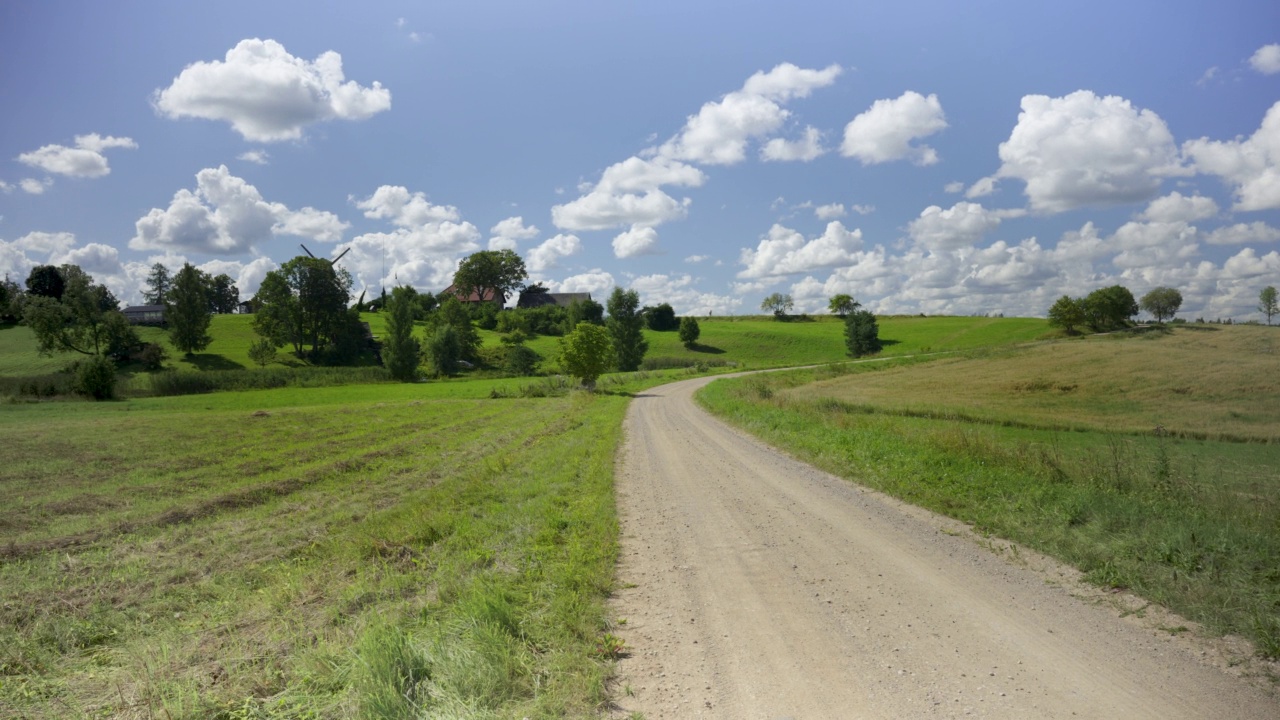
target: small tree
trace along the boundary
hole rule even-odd
[[[635,290],[625,291],[620,288],[615,288],[607,301],[609,316],[607,326],[616,355],[618,369],[626,373],[638,370],[649,345],[643,335],[643,317],[639,311],[639,296]]]
[[[861,307],[861,304],[856,301],[853,297],[847,294],[838,294],[830,298],[829,309],[831,313],[843,318]]]
[[[679,329],[679,338],[686,349],[692,349],[696,344],[700,336],[700,327],[696,319],[690,316],[686,316],[680,320]]]
[[[782,320],[786,319],[787,315],[794,306],[794,302],[790,294],[773,293],[765,298],[761,305],[761,309],[770,312],[774,315],[776,320]]]
[[[1068,334],[1074,334],[1077,327],[1085,323],[1086,317],[1082,300],[1064,295],[1057,300],[1047,313],[1050,326],[1062,327]]]
[[[230,314],[235,312],[239,303],[239,291],[233,280],[227,274],[223,273],[211,278],[209,288],[211,311],[216,314]]]
[[[567,309],[567,323],[566,332],[571,331],[580,322],[588,322],[598,325],[604,325],[604,307],[599,303],[589,298],[571,301]]]
[[[1157,323],[1161,323],[1173,317],[1180,307],[1183,299],[1179,290],[1167,287],[1157,287],[1145,294],[1140,301],[1140,307],[1154,317]]]
[[[427,340],[426,349],[427,358],[434,374],[438,377],[445,377],[456,373],[460,365],[462,349],[458,334],[453,325],[447,324],[441,324]]]
[[[249,359],[263,368],[277,360],[277,347],[269,338],[261,337],[251,345],[248,352]]]
[[[478,361],[481,341],[478,333],[473,325],[469,311],[455,296],[447,296],[436,312],[432,314],[433,327],[438,328],[446,324],[453,328],[459,348],[460,355],[459,359],[474,362]]]
[[[21,317],[21,307],[23,300],[22,288],[6,274],[4,280],[0,282],[0,322],[17,322]]]
[[[116,375],[114,363],[103,355],[94,355],[76,364],[74,386],[76,392],[91,397],[96,400],[107,400],[115,397]]]
[[[1139,307],[1131,292],[1123,286],[1117,285],[1093,291],[1082,301],[1087,323],[1095,330],[1103,330],[1127,327],[1130,319],[1139,312]]]
[[[560,340],[561,352],[561,363],[568,374],[580,380],[583,386],[592,391],[599,376],[609,369],[614,360],[615,352],[609,333],[605,328],[589,323],[584,322],[578,324],[574,330]]]
[[[1258,310],[1266,316],[1267,324],[1271,326],[1271,321],[1272,317],[1280,313],[1280,306],[1277,299],[1277,289],[1273,286],[1268,286],[1260,292]]]
[[[173,279],[167,267],[161,263],[157,262],[152,267],[145,281],[147,288],[143,293],[144,303],[152,305],[161,305],[166,304],[172,287]]]
[[[482,300],[491,300],[501,305],[506,297],[523,286],[523,281],[528,277],[524,261],[511,249],[480,251],[469,256],[461,261],[454,277],[454,288],[465,298],[474,293]]]
[[[874,314],[864,310],[859,310],[849,314],[845,320],[845,331],[846,345],[850,355],[856,357],[878,353],[882,348],[882,344],[878,336],[878,324]]]
[[[207,275],[190,264],[186,262],[182,269],[177,273],[167,294],[165,317],[170,333],[170,341],[177,350],[188,355],[207,348],[213,338],[207,333],[211,320],[211,308]]]
[[[416,292],[411,293],[412,288],[397,287],[392,292],[387,307],[387,334],[382,349],[382,360],[394,379],[406,382],[416,380],[420,351],[420,345],[413,335],[413,322],[415,310],[420,308]]]

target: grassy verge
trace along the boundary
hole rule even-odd
[[[1280,658],[1280,452],[1277,443],[1189,439],[1173,422],[1166,432],[1110,430],[1103,418],[1094,427],[1083,421],[1072,431],[1019,419],[1003,422],[997,401],[976,417],[957,413],[945,390],[933,390],[939,411],[925,414],[923,400],[912,393],[950,376],[950,362],[902,362],[791,372],[719,381],[697,396],[709,410],[822,468],[1047,553],[1081,568],[1094,583],[1131,589],[1217,631],[1249,637],[1263,657]],[[896,404],[841,399],[841,395],[889,383],[915,403],[911,412]],[[1274,430],[1261,420],[1254,430],[1267,439]]]
[[[0,556],[0,715],[21,717],[252,718],[403,717],[554,717],[592,715],[602,703],[608,665],[597,656],[616,549],[612,467],[625,394],[488,401],[476,382],[273,390],[92,404],[67,403],[0,407],[0,433],[6,437],[6,462],[0,468]]]

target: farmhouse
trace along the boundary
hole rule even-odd
[[[139,305],[126,307],[122,312],[129,323],[133,325],[165,325],[165,305]]]
[[[495,291],[491,289],[487,289],[478,292],[473,290],[469,295],[465,295],[452,284],[443,293],[451,294],[458,298],[464,305],[477,305],[488,302],[496,303],[500,308],[505,305],[506,297],[501,293],[496,293],[496,298],[494,295]]]

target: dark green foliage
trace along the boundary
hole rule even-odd
[[[206,349],[213,339],[207,332],[212,318],[208,275],[186,262],[174,277],[166,297],[165,319],[169,329],[170,341],[177,350],[188,355]]]
[[[639,295],[635,290],[625,291],[620,288],[615,288],[607,301],[609,316],[607,325],[615,353],[617,369],[624,372],[630,372],[638,370],[649,345],[643,335],[643,318],[639,311]]]
[[[169,293],[172,287],[173,279],[167,267],[161,263],[154,263],[145,282],[148,289],[143,291],[144,304],[161,305],[168,303]]]
[[[29,295],[50,298],[54,300],[61,300],[65,289],[65,279],[57,267],[50,265],[41,265],[32,269],[25,283]]]
[[[453,325],[445,323],[437,327],[427,340],[425,352],[433,373],[438,377],[445,377],[456,373],[460,366],[459,362],[462,358],[462,347],[458,334]]]
[[[330,342],[317,353],[312,353],[313,362],[324,365],[337,366],[358,364],[362,359],[366,359],[366,351],[370,349],[365,327],[360,319],[358,310],[354,307],[346,310],[335,322]]]
[[[566,321],[567,325],[563,332],[569,332],[581,322],[587,322],[598,325],[604,325],[604,307],[599,303],[590,299],[572,301],[567,309]]]
[[[1057,300],[1049,310],[1047,315],[1050,325],[1063,328],[1069,333],[1076,333],[1076,328],[1086,323],[1086,316],[1082,299],[1075,299],[1065,295]]]
[[[290,343],[297,355],[319,358],[324,348],[338,340],[339,333],[350,333],[347,305],[352,278],[345,270],[334,268],[328,261],[299,255],[287,262],[278,270],[267,273],[256,297],[261,305],[254,318],[254,332],[280,346]]]
[[[1139,312],[1139,307],[1131,292],[1123,286],[1116,285],[1093,291],[1082,301],[1087,324],[1097,331],[1117,329],[1127,327],[1130,319]]]
[[[387,308],[387,334],[383,340],[382,353],[383,364],[395,379],[406,382],[416,380],[421,347],[413,335],[413,323],[415,310],[420,309],[417,293],[406,287],[398,287],[393,290]]]
[[[1157,287],[1144,295],[1140,302],[1141,308],[1152,315],[1158,323],[1162,323],[1174,316],[1180,307],[1183,299],[1181,294],[1178,290],[1167,287]]]
[[[74,386],[77,393],[91,397],[96,400],[106,400],[115,398],[116,373],[114,362],[101,355],[95,355],[77,363],[74,374],[75,378]]]
[[[848,294],[837,294],[830,299],[829,304],[829,309],[831,313],[843,318],[847,317],[851,313],[861,307],[861,304]]]
[[[252,343],[248,351],[249,358],[255,363],[264,368],[277,360],[277,347],[269,338],[261,337]]]
[[[471,306],[471,312],[477,326],[486,330],[493,330],[497,328],[498,317],[500,309],[497,303],[486,302]]]
[[[496,300],[500,306],[506,297],[519,288],[527,277],[527,273],[523,260],[511,250],[490,250],[475,253],[461,261],[454,277],[453,287],[464,299],[474,293],[484,300]]]
[[[21,308],[23,300],[23,292],[21,287],[6,275],[3,281],[0,281],[0,322],[18,322],[21,318]]]
[[[300,388],[328,387],[346,385],[391,382],[390,374],[382,367],[298,367],[297,368],[241,369],[213,372],[172,370],[153,374],[149,377],[151,394],[159,396],[185,395],[227,391],[240,391],[289,387]]]
[[[522,344],[513,344],[505,349],[505,356],[503,369],[509,374],[517,376],[531,376],[536,374],[541,357],[537,352]]]
[[[163,346],[157,343],[146,343],[130,357],[143,366],[146,370],[151,371],[160,370],[168,358],[168,352]]]
[[[878,324],[874,314],[864,310],[858,310],[847,315],[845,321],[845,330],[846,346],[850,355],[854,357],[860,357],[881,352],[882,344],[878,336]]]
[[[236,312],[240,300],[238,288],[230,277],[224,273],[213,277],[209,282],[210,309],[214,314],[230,314]]]
[[[689,316],[681,319],[679,325],[679,337],[684,347],[691,348],[695,345],[700,336],[700,326],[695,318]]]
[[[673,331],[679,328],[680,323],[672,306],[667,303],[662,303],[656,306],[643,308],[643,313],[648,329],[655,331]]]
[[[137,334],[118,310],[115,298],[105,287],[93,284],[91,277],[75,266],[67,265],[59,270],[59,277],[64,279],[65,284],[60,301],[46,295],[30,294],[23,306],[23,320],[35,334],[39,352],[46,355],[63,352],[76,352],[87,355],[104,355],[116,359],[123,359],[139,345]]]
[[[478,352],[482,341],[472,323],[469,311],[455,296],[448,296],[432,316],[432,322],[430,326],[432,332],[446,325],[452,327],[460,351],[459,359],[471,362],[477,362],[480,358]]]
[[[794,306],[794,302],[790,294],[773,293],[765,298],[762,302],[761,309],[772,313],[778,321],[787,319],[788,314]]]

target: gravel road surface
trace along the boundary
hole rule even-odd
[[[619,460],[618,495],[622,527],[621,587],[612,606],[629,654],[620,661],[612,717],[769,719],[963,717],[1016,718],[1280,718],[1280,701],[1265,681],[1239,677],[1251,660],[1231,659],[1223,641],[1206,641],[1159,629],[1154,610],[1124,617],[1123,603],[1079,584],[1077,574],[1038,556],[974,536],[964,526],[823,473],[726,426],[695,406],[691,394],[712,379],[700,378],[651,389],[634,400],[625,423],[625,445]]]

